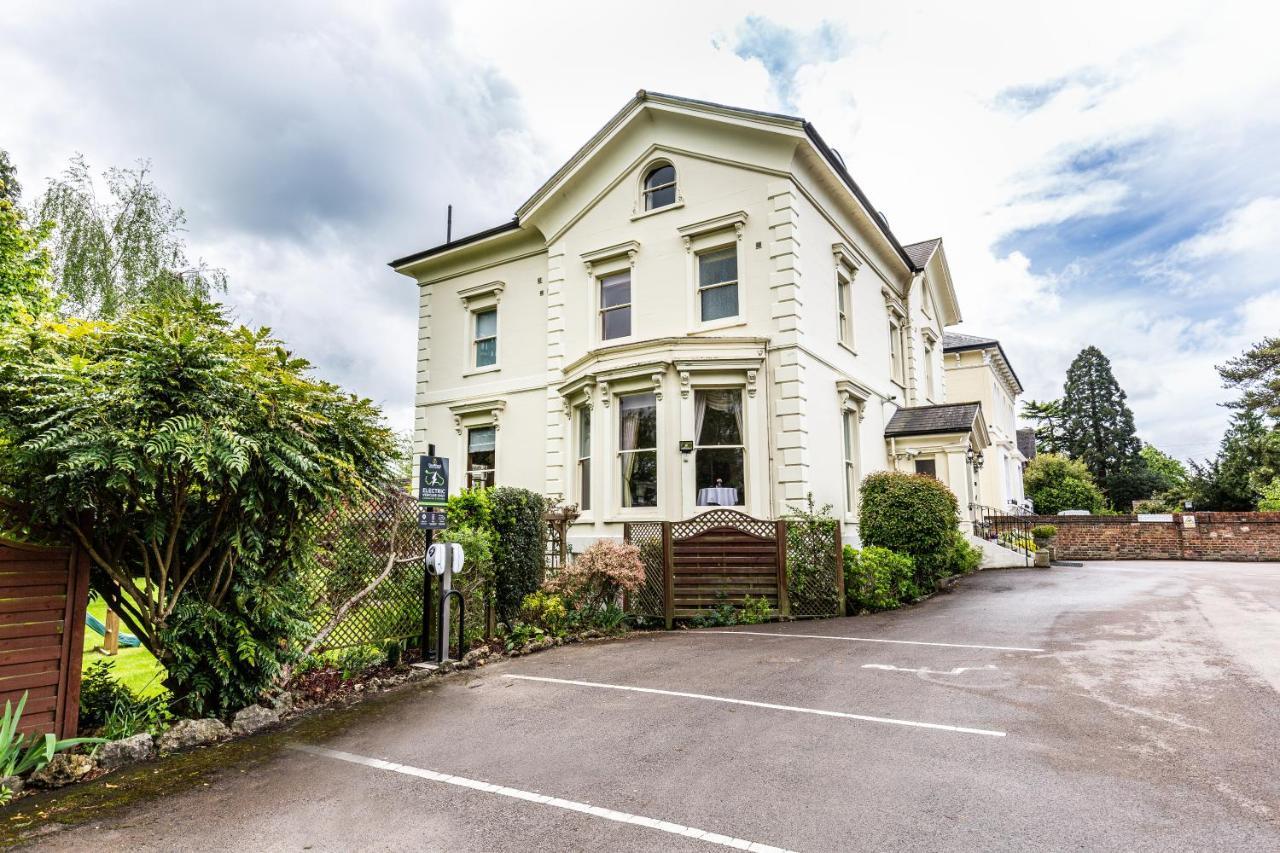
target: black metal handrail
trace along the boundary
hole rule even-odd
[[[971,503],[970,509],[975,535],[1023,555],[1025,565],[1030,565],[1035,548],[1031,535],[1032,515],[1024,508],[1012,505],[1007,509],[999,509]]]

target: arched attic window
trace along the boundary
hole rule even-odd
[[[676,172],[673,165],[669,163],[659,163],[650,168],[645,177],[643,189],[645,210],[650,210],[674,204],[677,198],[676,181]]]

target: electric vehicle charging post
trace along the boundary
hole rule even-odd
[[[439,577],[441,584],[438,620],[438,637],[439,663],[449,660],[450,637],[449,602],[452,597],[457,597],[459,615],[458,624],[459,648],[461,652],[465,628],[465,609],[461,594],[452,589],[452,576],[462,571],[465,561],[464,551],[460,543],[437,543],[429,546],[427,560],[428,573]]]
[[[432,573],[430,552],[433,545],[433,531],[447,527],[447,518],[442,508],[447,504],[449,488],[448,479],[449,459],[435,456],[435,444],[428,444],[428,454],[419,456],[418,473],[418,500],[419,506],[418,525],[424,532],[424,571],[422,601],[422,623],[421,652],[423,661],[435,660],[430,645],[432,634],[432,580],[436,575]]]

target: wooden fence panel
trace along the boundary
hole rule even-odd
[[[88,588],[88,559],[78,547],[49,547],[0,540],[0,704],[9,701],[16,705],[25,691],[28,697],[20,727],[21,732],[52,732],[61,738],[74,736],[77,728],[81,670]]]
[[[733,511],[713,510],[688,521],[670,524],[671,606],[674,618],[688,618],[724,603],[740,606],[746,596],[766,599],[773,609],[784,603],[779,596],[779,552],[775,523],[761,521]]]

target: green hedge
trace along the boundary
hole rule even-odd
[[[949,573],[954,556],[958,526],[958,506],[954,495],[946,486],[932,477],[894,472],[877,472],[866,477],[862,484],[860,518],[860,538],[863,545],[884,548],[912,558],[916,569],[916,584],[924,591],[932,590],[939,578]]]
[[[495,536],[493,551],[495,604],[499,619],[509,625],[517,618],[524,598],[538,590],[543,580],[545,551],[544,498],[535,492],[514,487],[496,487],[489,492],[490,520]]]
[[[844,563],[847,613],[854,614],[863,610],[875,611],[893,609],[918,597],[919,591],[914,583],[915,567],[911,558],[880,547],[870,546],[858,550],[846,545],[844,549]]]

